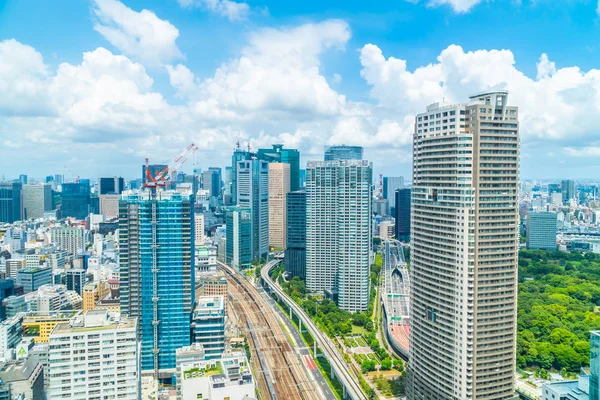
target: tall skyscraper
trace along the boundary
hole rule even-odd
[[[396,190],[394,197],[395,197],[395,235],[396,239],[405,242],[410,242],[411,216],[411,189],[407,188]]]
[[[150,191],[132,192],[125,192],[119,205],[119,232],[120,300],[121,312],[137,319],[140,329],[142,370],[152,370],[156,372],[175,368],[175,349],[190,345],[190,322],[194,304],[193,211],[192,196],[173,191],[158,190],[154,198]]]
[[[300,180],[300,154],[298,150],[294,149],[284,149],[282,144],[272,145],[272,149],[259,149],[257,153],[257,158],[272,163],[272,162],[289,164],[290,168],[290,190],[295,191],[301,189]]]
[[[231,205],[237,205],[238,199],[237,190],[238,192],[237,178],[238,180],[238,162],[246,160],[250,160],[254,157],[256,157],[256,154],[242,149],[238,142],[238,147],[234,151],[232,158],[232,173],[231,196]]]
[[[63,183],[61,195],[62,207],[61,212],[63,217],[72,217],[81,220],[85,219],[90,214],[91,197],[89,184],[81,182],[72,182],[70,183]]]
[[[337,146],[329,146],[325,148],[324,161],[342,160],[362,160],[363,156],[363,147],[358,146],[335,145]]]
[[[209,169],[208,170],[213,172],[211,180],[211,193],[212,191],[214,197],[220,197],[222,189],[222,169],[219,167],[209,167]]]
[[[120,177],[112,177],[110,178],[100,178],[98,184],[99,195],[110,194],[121,194],[125,188],[124,178]]]
[[[22,197],[22,184],[19,182],[0,182],[0,222],[12,223],[21,220],[23,216]]]
[[[571,200],[576,198],[576,193],[575,182],[572,180],[564,180],[561,182],[561,186],[563,198],[563,203],[567,203]]]
[[[489,400],[515,399],[514,382],[516,341],[518,236],[519,138],[517,107],[508,106],[508,94],[504,91],[489,91],[471,97],[468,104],[433,104],[415,118],[411,220],[411,335],[407,390],[408,398],[415,400],[443,399],[448,400],[482,399]]]
[[[231,202],[232,180],[232,168],[231,166],[227,166],[226,168],[225,166],[224,181],[224,204],[228,206]]]
[[[233,206],[227,208],[226,217],[226,252],[225,263],[237,270],[242,270],[250,267],[253,260],[252,253],[252,213],[250,208]]]
[[[41,218],[44,216],[44,212],[52,210],[52,192],[51,185],[47,184],[41,184],[37,185],[23,185],[23,201],[24,215],[26,219],[32,219]]]
[[[28,176],[25,174],[20,174],[19,177],[19,182],[23,185],[29,184],[28,183]]]
[[[404,187],[404,177],[383,177],[383,199],[388,200],[388,205],[390,212],[392,216],[395,209],[395,192],[400,189]]]
[[[268,191],[269,197],[269,245],[277,249],[285,249],[286,243],[286,224],[287,218],[286,195],[290,190],[290,165],[283,163],[269,163],[269,187]]]
[[[286,245],[284,264],[285,271],[292,277],[297,276],[306,279],[306,193],[303,189],[299,191],[291,192],[287,193],[287,198]]]
[[[265,161],[254,159],[239,162],[237,166],[237,205],[241,207],[246,207],[251,209],[252,221],[252,260],[262,257],[266,258],[269,251],[269,164]]]
[[[309,161],[307,165],[306,248],[306,277],[307,289],[313,293],[330,294],[337,299],[339,307],[351,312],[359,312],[367,309],[369,297],[369,279],[370,255],[372,235],[371,228],[371,202],[372,164],[365,160],[341,160],[339,161]]]
[[[527,218],[527,249],[541,249],[551,251],[557,250],[557,214],[554,212],[529,212]]]

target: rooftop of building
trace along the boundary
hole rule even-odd
[[[572,400],[589,400],[589,376],[580,376],[578,380],[559,381],[555,382],[550,382],[543,384],[542,390],[549,388],[558,394],[560,398],[567,397]]]
[[[111,314],[106,310],[96,309],[98,310],[89,310],[84,314],[70,319],[69,322],[62,322],[57,324],[54,328],[51,334],[54,335],[67,334],[79,332],[118,329],[125,329],[136,328],[137,324],[137,320],[133,318],[122,317],[118,314]]]
[[[224,296],[201,296],[196,299],[196,309],[224,309],[225,300]]]
[[[0,379],[4,382],[11,382],[29,379],[39,364],[38,356],[32,355],[23,359],[21,359],[8,361],[0,366]]]

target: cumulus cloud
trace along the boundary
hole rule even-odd
[[[436,62],[410,71],[405,60],[390,57],[386,59],[376,45],[368,44],[361,49],[362,75],[371,87],[370,96],[380,104],[406,114],[418,112],[431,103],[444,100],[452,102],[466,101],[471,93],[489,89],[509,89],[511,103],[520,106],[521,131],[524,136],[551,139],[562,139],[593,134],[600,121],[600,70],[592,70],[585,72],[576,67],[558,68],[544,53],[538,62],[536,79],[529,78],[515,67],[514,54],[508,50],[482,50],[465,52],[460,46],[452,45],[442,51]]]
[[[205,9],[218,15],[226,17],[231,21],[237,21],[247,19],[250,9],[249,5],[243,2],[239,2],[228,0],[178,0],[178,3],[183,7],[189,8],[196,7]]]
[[[144,9],[138,13],[117,0],[94,0],[93,11],[98,20],[93,28],[115,47],[126,55],[153,66],[159,66],[183,55],[175,43],[179,35],[178,29],[168,21],[158,18],[154,12]]]
[[[453,11],[457,13],[465,13],[469,11],[476,5],[482,2],[482,0],[428,0],[426,4],[429,7],[436,7],[444,5],[448,5],[452,7]],[[413,3],[418,3],[420,0],[406,0]]]
[[[600,157],[600,146],[587,146],[579,148],[569,147],[565,147],[565,151],[569,156],[576,157]]]

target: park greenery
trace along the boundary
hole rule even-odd
[[[517,347],[517,367],[524,369],[531,369],[543,374],[550,370],[560,371],[564,374],[576,372],[582,367],[588,365],[590,352],[589,341],[590,331],[600,329],[600,255],[592,253],[570,253],[555,251],[550,252],[542,251],[521,250],[519,257],[518,332]]]

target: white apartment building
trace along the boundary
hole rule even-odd
[[[75,317],[67,323],[57,323],[49,338],[48,400],[63,399],[67,398],[72,399],[101,400],[118,399],[135,400],[139,398],[140,382],[139,353],[137,341],[137,323],[135,318],[122,318],[117,314],[110,314],[105,310],[89,310],[83,315]]]
[[[290,164],[284,163],[269,163],[269,245],[277,249],[285,249],[287,237],[286,233],[287,215],[287,207],[286,195],[290,190]]]
[[[121,196],[118,194],[103,194],[99,196],[100,214],[103,215],[106,219],[110,219],[118,217],[119,211],[119,201]]]
[[[59,227],[51,229],[51,242],[57,245],[61,249],[67,251],[75,256],[82,252],[83,252],[85,244],[85,231],[83,227]]]
[[[194,214],[194,242],[195,246],[203,246],[206,242],[205,234],[204,232],[205,228],[204,219],[204,215],[200,213]]]
[[[15,358],[15,349],[22,339],[22,323],[24,314],[20,314],[5,320],[0,323],[0,362],[5,362]]]
[[[27,265],[27,260],[25,259],[9,259],[5,261],[6,274],[6,278],[11,278],[15,280],[16,282],[16,279],[17,271],[26,267]]]
[[[367,309],[369,297],[369,275],[372,234],[371,225],[371,207],[372,163],[365,160],[336,160],[332,161],[308,161],[307,166],[307,174],[306,191],[307,195],[306,216],[306,277],[307,289],[313,293],[337,296],[339,307],[351,312],[359,312]]]
[[[508,106],[508,94],[504,91],[491,91],[472,96],[468,104],[433,104],[416,116],[414,140],[411,222],[411,338],[407,390],[408,398],[414,400],[442,399],[447,400],[502,400],[515,399],[514,382],[516,342],[518,233],[519,133],[517,107]]]

